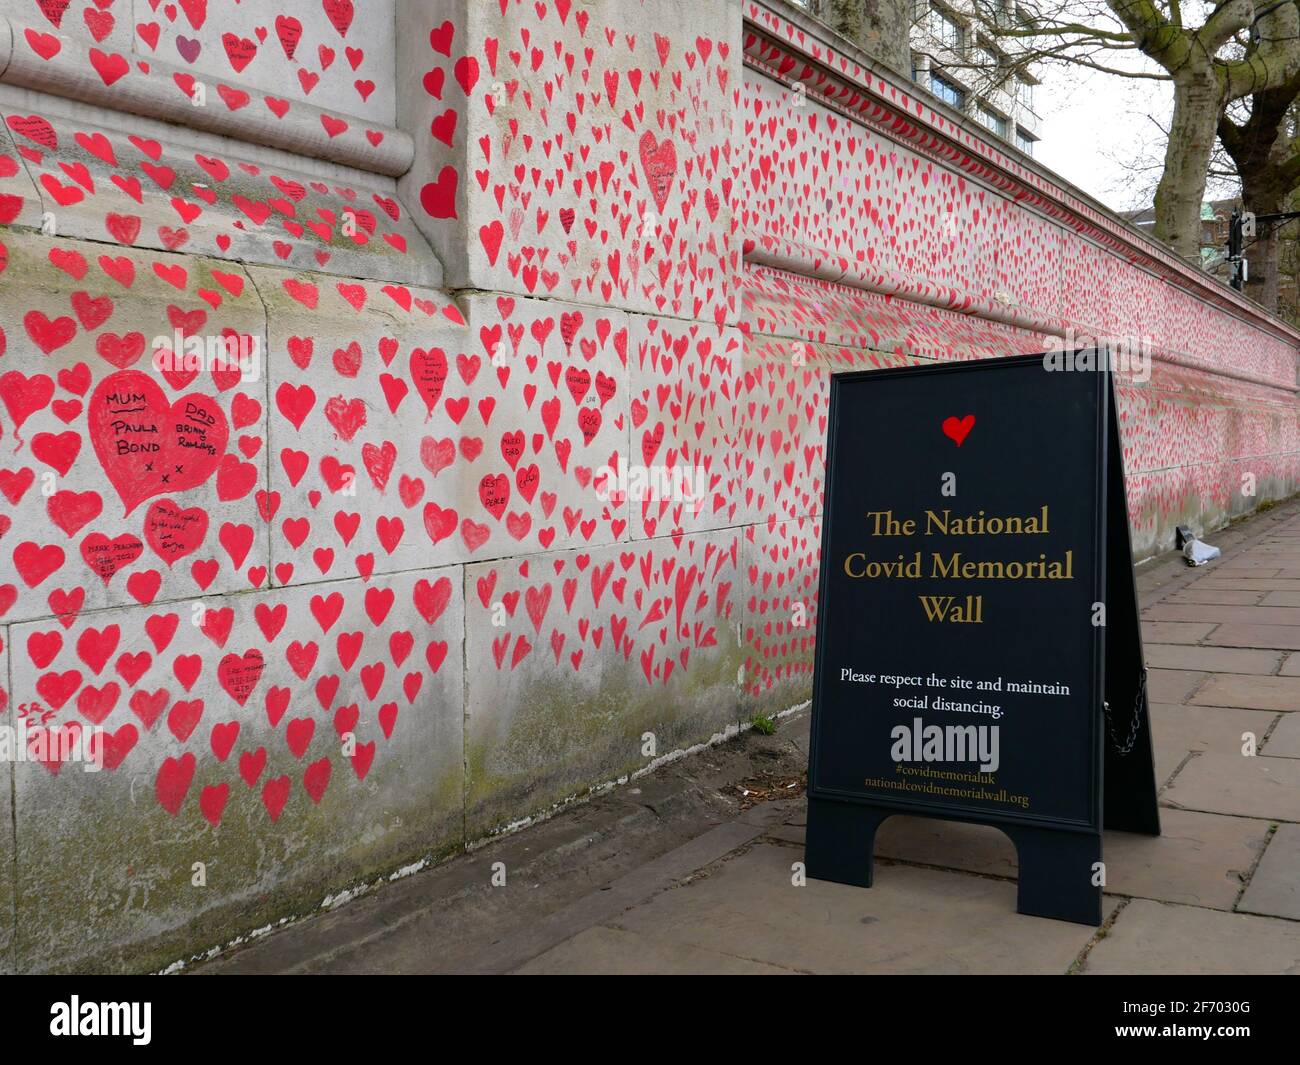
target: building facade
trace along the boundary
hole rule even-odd
[[[1043,129],[1034,104],[1039,81],[1014,39],[986,32],[976,14],[976,0],[917,0],[911,36],[913,80],[976,121],[1001,140],[1032,156]],[[1025,21],[1023,13],[1009,0],[996,13],[997,18],[1009,24]],[[990,5],[987,0],[978,9],[982,14]]]

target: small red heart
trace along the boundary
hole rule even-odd
[[[943,421],[941,426],[943,433],[954,441],[959,448],[975,425],[975,415],[969,414],[960,419],[954,416],[949,416]]]

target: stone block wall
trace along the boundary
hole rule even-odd
[[[910,94],[786,5],[701,0],[287,0],[275,10],[232,0],[0,0],[0,723],[85,738],[100,767],[11,751],[0,769],[0,970],[159,970],[368,888],[810,695],[827,388],[834,371],[1037,350],[1064,328],[1156,336],[1151,380],[1124,380],[1121,394],[1134,540],[1145,554],[1167,545],[1180,520],[1210,528],[1300,482],[1295,399],[1295,333],[1177,263],[1070,190]],[[645,498],[632,484],[638,470],[678,478],[679,491]]]

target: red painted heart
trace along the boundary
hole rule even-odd
[[[976,420],[975,415],[969,414],[960,419],[954,416],[949,416],[943,421],[941,426],[943,433],[954,441],[959,448],[975,425]]]
[[[218,467],[227,445],[229,429],[225,414],[212,398],[195,392],[169,404],[161,388],[142,372],[127,369],[103,378],[90,399],[88,426],[96,454],[129,514],[140,502],[153,496],[182,492],[205,483]]]

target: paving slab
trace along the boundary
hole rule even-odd
[[[1255,863],[1267,837],[1268,821],[1216,815],[1165,807],[1160,810],[1162,834],[1158,837],[1116,832],[1105,833],[1103,844],[1108,893],[1112,894],[1230,910],[1238,898],[1244,878]]]
[[[1265,746],[1260,752],[1262,756],[1300,759],[1300,714],[1289,714],[1283,716],[1269,735]]]
[[[1181,703],[1197,689],[1209,674],[1205,672],[1154,668],[1148,670],[1147,685],[1148,699],[1153,702]]]
[[[1300,607],[1300,591],[1268,591],[1258,601],[1258,605],[1268,607]],[[1240,595],[1252,595],[1257,593],[1249,590],[1245,590],[1234,593]],[[1215,593],[1211,591],[1205,594],[1234,594],[1232,593]]]
[[[1283,655],[1281,651],[1175,645],[1152,644],[1144,646],[1146,660],[1149,668],[1187,670],[1226,673],[1271,675],[1276,674]]]
[[[1179,902],[1229,910],[1237,900],[1245,874],[1255,865],[1268,833],[1268,822],[1167,808],[1161,809],[1162,836],[1155,837],[1119,832],[1106,832],[1103,843],[1108,893]],[[1008,837],[997,829],[987,826],[900,816],[888,819],[877,833],[876,857],[1006,878],[1018,876],[1017,855]],[[802,830],[783,825],[791,837],[802,843]]]
[[[1186,764],[1162,797],[1165,803],[1187,809],[1292,822],[1300,821],[1300,761],[1282,758],[1256,757],[1208,752],[1199,755]]]
[[[1142,619],[1161,622],[1216,623],[1227,622],[1278,625],[1300,625],[1300,607],[1269,607],[1246,605],[1181,604],[1162,601],[1145,608]]]
[[[1239,911],[1274,916],[1300,922],[1300,825],[1282,824],[1272,836],[1245,893],[1237,907]]]
[[[1147,621],[1142,621],[1142,636],[1144,643],[1197,644],[1207,637],[1217,626],[1217,622]]]
[[[1162,784],[1184,759],[1187,753],[1207,751],[1231,755],[1240,755],[1245,732],[1253,733],[1257,744],[1266,734],[1278,716],[1271,712],[1234,708],[1188,706],[1157,703],[1151,706],[1156,757],[1157,781]]]
[[[655,938],[656,942],[678,944],[806,971],[826,973],[1064,973],[1094,934],[1091,927],[1015,914],[1015,883],[905,865],[877,863],[875,885],[869,889],[809,880],[804,887],[793,887],[791,865],[803,857],[796,847],[763,843],[717,867],[708,875],[659,895],[613,922],[617,927]]]
[[[1194,584],[1182,591],[1169,594],[1161,602],[1173,604],[1257,605],[1300,606],[1300,600],[1293,603],[1287,602],[1267,603],[1266,597],[1271,594],[1255,590],[1229,590],[1203,589]]]
[[[1250,578],[1243,578],[1232,575],[1221,577],[1207,575],[1196,579],[1196,587],[1204,589],[1255,590],[1267,592],[1276,591],[1300,591],[1300,579],[1288,579],[1270,578],[1266,579]]]
[[[1300,711],[1300,677],[1281,677],[1235,674],[1215,674],[1197,689],[1188,701],[1195,704],[1229,707],[1242,707],[1280,711]]]
[[[523,975],[790,975],[795,970],[719,952],[681,944],[663,942],[656,936],[652,937],[616,928],[598,927],[587,930],[513,971]]]
[[[1218,646],[1266,648],[1273,648],[1287,650],[1300,650],[1300,625],[1271,625],[1225,622],[1217,627],[1211,635],[1206,638],[1207,643]],[[1168,642],[1189,642],[1172,640]]]
[[[1279,671],[1282,676],[1300,676],[1300,653],[1295,653],[1288,656],[1283,663]]]
[[[1300,924],[1271,918],[1144,900],[1133,900],[1124,908],[1107,934],[1092,948],[1081,970],[1085,974],[1150,974],[1166,976],[1171,973],[1194,975],[1231,974],[1300,974]]]

